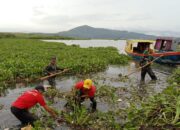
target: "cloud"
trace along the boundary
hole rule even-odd
[[[36,7],[34,7],[32,8],[33,12],[33,16],[37,17],[40,16],[45,15],[45,12],[43,12],[43,6],[38,7],[37,5]]]
[[[1,16],[0,24],[0,28],[4,30],[7,28],[7,31],[16,30],[22,31],[21,30],[42,32],[57,32],[70,29],[77,26],[84,25],[88,25],[96,27],[111,28],[111,29],[136,30],[168,30],[173,31],[180,30],[180,19],[177,15],[180,11],[179,5],[180,1],[178,0],[171,1],[165,0],[147,0],[149,1],[141,0],[65,0],[25,0],[7,0],[5,1],[0,1],[0,18]]]

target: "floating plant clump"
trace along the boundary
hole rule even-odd
[[[0,104],[0,110],[3,109],[4,105]]]

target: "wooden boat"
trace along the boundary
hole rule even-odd
[[[156,42],[152,40],[127,40],[126,46],[125,48],[125,52],[129,55],[134,59],[136,60],[140,60],[144,55],[143,53],[146,47],[149,46],[152,51],[154,52],[154,45],[152,45]]]
[[[177,50],[178,46],[180,46],[180,39],[166,38],[159,38],[155,41],[151,40],[128,40],[125,49],[126,53],[132,57],[132,58],[136,60],[140,60],[144,55],[143,53],[146,47],[148,46],[151,49],[149,50],[153,53],[151,55],[155,58],[159,57],[159,56],[163,55],[162,57],[155,61],[155,62],[163,64],[179,65],[180,63],[180,51]]]

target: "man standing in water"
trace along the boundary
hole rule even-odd
[[[49,75],[59,72],[57,71],[61,71],[65,70],[59,67],[57,67],[56,61],[56,57],[52,57],[50,63],[45,69],[44,71],[45,75]],[[56,85],[56,84],[55,80],[56,76],[51,76],[53,77],[48,78],[49,85],[51,85],[53,87],[57,86]]]
[[[17,98],[15,102],[12,103],[11,107],[11,111],[15,117],[19,119],[21,122],[22,127],[27,125],[29,124],[33,125],[34,121],[36,121],[36,119],[28,110],[34,106],[38,103],[54,118],[58,117],[57,116],[54,110],[48,106],[47,106],[43,97],[43,92],[45,91],[45,87],[41,85],[39,85],[35,87],[35,89],[24,92],[22,95]]]
[[[147,65],[148,66],[143,67],[145,65],[149,63],[153,60],[153,58],[150,54],[149,56],[149,47],[146,47],[146,49],[143,54],[144,54],[144,56],[140,62],[140,66],[142,66],[143,68],[141,70],[141,82],[144,82],[145,81],[145,77],[146,73],[148,73],[152,80],[157,80],[157,78],[155,74],[154,73],[151,68],[151,64]]]

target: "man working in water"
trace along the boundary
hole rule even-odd
[[[78,103],[80,104],[86,99],[84,98],[89,98],[92,103],[92,111],[93,113],[96,109],[97,104],[95,98],[96,87],[92,84],[92,80],[90,79],[86,79],[86,80],[78,82],[77,82],[75,86],[76,94],[78,97]]]
[[[57,116],[54,110],[48,106],[47,106],[43,97],[43,92],[45,91],[45,87],[41,85],[39,85],[35,87],[35,89],[24,92],[22,95],[17,98],[15,102],[12,103],[11,107],[11,111],[15,116],[17,118],[21,121],[22,126],[25,126],[29,124],[33,125],[33,122],[37,120],[36,119],[28,110],[34,106],[38,103],[54,118],[58,117]]]
[[[151,64],[148,64],[149,63],[153,60],[153,58],[150,54],[149,56],[149,47],[146,47],[146,49],[143,54],[144,54],[144,55],[141,61],[140,62],[140,67],[141,65],[143,68],[141,70],[141,82],[144,82],[145,81],[145,77],[146,73],[148,73],[152,80],[157,80],[157,78],[155,74],[154,73],[151,68]],[[144,67],[143,66],[146,65],[147,63],[148,65]]]
[[[51,60],[50,64],[46,67],[44,71],[45,75],[49,75],[59,72],[57,71],[62,71],[65,69],[58,67],[57,66],[56,61],[56,57],[52,57]],[[54,87],[56,86],[55,77],[57,76],[53,76],[48,78],[49,85],[52,85],[50,86]]]

